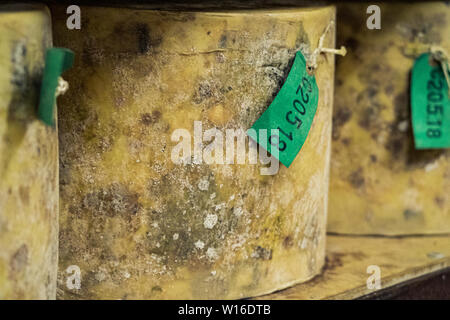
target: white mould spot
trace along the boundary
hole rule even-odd
[[[209,181],[205,178],[203,178],[198,184],[198,188],[202,191],[207,191],[209,188]]]
[[[218,219],[217,215],[213,214],[208,214],[205,219],[204,222],[204,227],[208,229],[212,229],[216,224]]]
[[[399,122],[397,129],[398,127],[398,130],[402,132],[406,132],[406,129],[407,131],[409,125],[407,120],[406,120]]]
[[[237,207],[235,208],[234,208],[233,212],[235,216],[239,217],[242,216],[243,212],[243,209],[241,207]]]
[[[198,241],[194,243],[195,247],[199,249],[203,249],[205,245],[205,243],[203,241],[199,240]]]
[[[173,236],[173,240],[178,240],[179,236],[178,232],[177,234],[176,232]]]

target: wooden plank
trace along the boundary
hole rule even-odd
[[[359,299],[370,300],[450,300],[450,267],[445,269],[434,272],[390,287],[382,290],[378,290],[371,294],[363,296]]]
[[[297,285],[291,288],[257,298],[258,299],[353,299],[374,293],[375,290],[368,289],[366,284],[367,278],[371,275],[366,272],[368,266],[373,265],[379,266],[381,271],[381,290],[415,278],[450,267],[450,235],[434,236],[394,237],[378,237],[344,236],[328,235],[327,240],[327,261],[322,274],[308,282]]]

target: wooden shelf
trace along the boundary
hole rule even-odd
[[[380,267],[381,273],[381,290],[395,286],[450,267],[450,235],[435,236],[389,237],[339,236],[330,234],[327,238],[327,261],[322,274],[308,282],[268,295],[263,296],[256,299],[288,299],[292,300],[301,299],[354,299],[378,292],[367,288],[366,281],[370,275],[366,272],[368,265],[376,265]]]

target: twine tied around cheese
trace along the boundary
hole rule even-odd
[[[442,69],[447,83],[448,89],[448,94],[450,98],[450,57],[444,48],[437,45],[431,44],[426,44],[414,42],[415,43],[407,43],[404,47],[404,54],[414,57],[416,57],[425,52],[429,52],[432,58],[436,61],[440,63]]]
[[[441,47],[435,45],[431,45],[429,50],[431,55],[432,56],[434,60],[438,61],[440,64],[446,80],[448,89],[448,95],[450,99],[450,74],[449,76],[450,70],[450,60],[449,56],[445,50]]]
[[[320,54],[325,53],[329,53],[337,55],[345,56],[347,52],[346,48],[342,45],[340,49],[329,48],[325,48],[323,45],[326,36],[331,28],[334,24],[334,20],[332,20],[328,25],[325,30],[321,37],[319,38],[319,42],[317,47],[313,52],[308,60],[307,65],[308,70],[312,73],[316,68],[317,70],[318,64],[317,59]]]
[[[58,80],[58,85],[56,89],[55,96],[57,97],[61,95],[63,95],[68,91],[69,87],[69,85],[67,81],[66,81],[61,77],[59,77]]]

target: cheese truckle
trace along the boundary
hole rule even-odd
[[[56,128],[47,126],[37,118],[37,109],[46,51],[52,44],[50,14],[46,7],[39,5],[22,5],[0,5],[0,234],[0,300],[11,299],[56,299],[56,287],[58,240],[58,153]]]
[[[224,150],[240,140],[242,135],[228,143],[230,130],[247,130],[269,106],[286,78],[298,49],[308,58],[317,47],[320,38],[328,28],[323,45],[334,48],[335,7],[188,12],[151,10],[138,8],[81,7],[81,30],[69,30],[66,26],[67,15],[64,6],[53,6],[55,44],[74,50],[77,58],[72,69],[64,76],[72,88],[59,102],[61,214],[58,297],[62,299],[232,299],[261,295],[310,279],[320,273],[324,262],[334,70],[334,56],[319,55],[315,76],[320,93],[317,111],[308,138],[289,169],[281,165],[275,174],[263,175],[260,170],[268,167],[259,162],[207,163],[206,159],[211,140],[211,130],[215,130],[215,140]],[[182,149],[189,154],[184,158],[173,157]],[[79,270],[79,282],[75,280],[73,270]],[[253,150],[247,143],[246,156]]]
[[[439,46],[450,53],[450,8],[443,1],[408,4],[381,4],[381,30],[369,30],[366,26],[366,19],[370,16],[365,13],[368,4],[345,4],[338,7],[338,40],[347,46],[349,54],[337,63],[335,103],[333,118],[333,140],[331,168],[329,215],[328,232],[350,234],[397,235],[420,234],[441,234],[450,232],[450,153],[449,149],[419,150],[415,149],[411,121],[410,77],[415,58],[429,51],[431,46]]]

